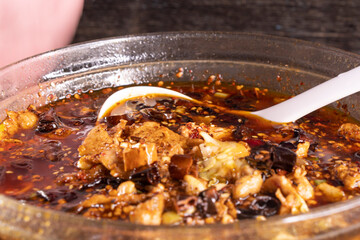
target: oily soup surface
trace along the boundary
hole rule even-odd
[[[127,112],[119,116],[108,117],[96,124],[97,113],[105,99],[117,89],[104,89],[98,92],[82,93],[38,109],[33,107],[21,112],[8,112],[8,116],[0,126],[1,151],[0,156],[0,193],[7,195],[33,205],[69,212],[95,218],[107,218],[151,225],[168,224],[204,224],[217,222],[229,223],[246,218],[265,218],[279,214],[296,214],[310,211],[314,207],[351,198],[359,194],[359,175],[360,146],[357,139],[359,128],[353,120],[334,110],[323,108],[293,123],[278,125],[272,125],[256,119],[249,119],[204,106],[198,106],[183,100],[159,97],[154,101],[133,100],[126,103]],[[224,107],[251,111],[267,107],[284,100],[285,96],[269,92],[265,89],[251,88],[224,83],[220,85],[205,83],[170,87],[204,102],[209,102]]]

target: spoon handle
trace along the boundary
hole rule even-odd
[[[360,91],[360,66],[359,66],[351,70],[343,73],[334,78],[327,81],[296,96],[288,100],[266,109],[254,112],[252,113],[274,122],[293,122],[313,111],[354,93]]]

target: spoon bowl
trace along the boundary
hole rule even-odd
[[[125,88],[116,92],[107,99],[102,106],[98,115],[98,120],[113,114],[113,110],[127,101],[133,99],[146,96],[148,98],[163,96],[179,98],[194,102],[194,103],[211,107],[216,107],[224,111],[234,114],[259,117],[271,122],[282,123],[293,122],[306,115],[314,111],[335,101],[360,91],[360,66],[359,66],[351,70],[341,74],[298,95],[285,101],[265,109],[253,112],[238,110],[229,110],[212,104],[201,102],[188,96],[170,89],[150,86],[138,86]]]

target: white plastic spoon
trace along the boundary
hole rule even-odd
[[[285,101],[271,107],[258,111],[252,112],[236,110],[228,110],[228,112],[241,115],[254,115],[263,118],[272,122],[283,123],[292,122],[314,111],[335,101],[360,91],[360,66],[341,74],[336,77],[325,82],[298,95]],[[164,96],[175,97],[191,101],[201,105],[214,106],[214,105],[204,103],[178,92],[165,88],[145,86],[137,86],[133,87],[125,88],[116,92],[107,99],[102,106],[98,115],[98,120],[110,114],[114,108],[128,100],[144,96]],[[221,109],[225,108],[217,107]]]

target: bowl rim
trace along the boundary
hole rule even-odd
[[[215,35],[219,36],[244,36],[275,40],[275,41],[282,42],[298,44],[305,46],[321,49],[332,52],[336,53],[340,53],[343,55],[348,55],[349,57],[356,58],[360,59],[360,55],[352,52],[347,51],[331,46],[321,43],[313,42],[300,39],[287,37],[283,36],[278,36],[260,33],[243,32],[227,31],[172,31],[168,32],[156,32],[152,33],[132,34],[102,38],[81,42],[69,44],[69,45],[40,53],[20,60],[9,64],[4,66],[0,68],[0,72],[7,69],[11,67],[25,62],[34,59],[42,57],[56,53],[60,53],[64,51],[71,50],[81,49],[86,48],[91,45],[91,46],[96,45],[109,44],[113,42],[126,41],[132,41],[150,37],[155,38],[161,36],[174,37],[179,36],[183,37],[187,35],[191,37],[192,36],[211,36]]]
[[[360,66],[360,55],[322,44],[296,39],[257,33],[232,32],[210,31],[182,31],[180,32],[160,32],[140,34],[133,34],[93,40],[74,44],[35,55],[0,68],[0,73],[16,65],[25,63],[34,59],[51,55],[55,53],[60,54],[65,51],[70,51],[80,50],[89,46],[115,43],[123,41],[137,41],[144,38],[198,36],[211,36],[215,35],[224,37],[229,36],[235,37],[238,36],[252,37],[269,40],[269,39],[280,43],[284,42],[298,44],[308,47],[320,49],[329,52],[339,53],[341,55],[359,60]],[[11,204],[14,209],[18,209],[25,206],[26,211],[35,212],[55,216],[60,219],[68,219],[72,222],[95,223],[102,222],[101,228],[105,228],[107,224],[114,227],[120,227],[128,229],[145,230],[156,230],[191,229],[200,230],[209,228],[222,230],[231,229],[237,226],[252,226],[259,222],[257,219],[247,219],[236,222],[232,224],[224,224],[218,223],[209,225],[183,226],[170,226],[166,225],[152,226],[136,224],[128,222],[103,219],[100,220],[88,218],[78,215],[44,208],[22,203],[19,201],[11,198],[4,195],[0,194],[0,202],[5,201],[9,204]],[[310,212],[297,215],[293,215],[273,216],[269,218],[270,225],[296,222],[328,216],[342,212],[353,208],[360,207],[360,196],[348,200],[314,208]]]

